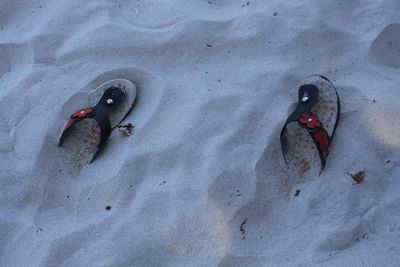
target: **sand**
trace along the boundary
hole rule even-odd
[[[222,0],[54,1],[0,1],[0,266],[335,266],[397,266],[400,259],[400,89],[400,5],[397,0],[355,1],[244,1]],[[303,179],[288,178],[279,143],[279,132],[295,101],[300,83],[309,74],[320,74],[329,78],[336,86],[342,102],[341,120],[336,131],[324,172],[320,175]],[[124,122],[134,124],[133,134],[128,137],[114,131],[99,157],[78,173],[71,172],[57,146],[57,140],[69,115],[88,101],[89,92],[105,81],[117,78],[129,79],[137,85],[138,93],[134,108]],[[357,185],[349,175],[365,169],[365,179]]]

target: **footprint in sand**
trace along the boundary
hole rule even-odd
[[[391,24],[386,26],[373,42],[370,48],[370,52],[373,59],[379,63],[388,67],[395,68],[400,68],[400,24]]]
[[[52,144],[56,143],[67,120],[74,111],[86,106],[94,106],[98,101],[91,92],[98,86],[107,81],[117,78],[126,79],[134,82],[137,88],[137,96],[132,111],[126,119],[126,122],[132,122],[135,128],[134,133],[137,138],[144,126],[149,122],[150,118],[159,105],[164,86],[161,81],[149,73],[137,69],[129,68],[119,69],[107,72],[100,75],[87,84],[83,89],[73,95],[64,103],[55,126],[51,130]],[[67,163],[72,166],[73,173],[81,169],[88,164],[87,159],[79,160],[87,151],[87,147],[77,148],[75,152],[71,153],[68,149],[71,145],[66,144],[64,139],[63,146],[60,147],[54,146],[43,148],[43,154],[59,155],[63,164]],[[96,158],[96,162],[103,162],[102,166],[106,165],[105,163],[110,160],[110,155],[113,155],[114,159],[121,157],[120,163],[123,164],[124,153],[128,153],[129,149],[127,142],[134,142],[136,138],[124,139],[124,142],[117,141],[109,148],[107,144],[111,143],[113,138],[112,135],[103,148],[98,158]],[[119,164],[113,164],[113,169],[118,169]],[[118,155],[109,153],[117,153],[114,151],[118,151]],[[113,131],[114,134],[119,131]],[[48,151],[49,148],[53,151]],[[104,158],[102,155],[104,151]]]

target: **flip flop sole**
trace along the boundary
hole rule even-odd
[[[282,137],[282,150],[288,166],[290,176],[296,176],[303,177],[306,175],[318,175],[324,167],[324,164],[320,158],[319,152],[313,140],[307,130],[296,122],[290,122],[287,126]],[[317,75],[306,77],[302,84],[311,84],[318,87],[318,96],[316,104],[312,108],[312,113],[316,114],[329,136],[331,142],[339,118],[340,110],[340,104],[337,92],[333,84],[327,78]]]
[[[68,164],[69,163],[77,172],[84,166],[91,162],[93,157],[97,154],[97,146],[101,136],[101,132],[99,127],[97,123],[94,119],[86,119],[77,123],[70,129],[68,133],[63,140],[63,144],[60,149],[62,150],[63,155],[66,155]]]
[[[78,122],[71,127],[63,139],[63,143],[61,147],[63,155],[67,155],[67,161],[77,172],[84,166],[92,162],[100,150],[98,145],[101,137],[101,131],[97,122],[93,118],[88,118]],[[137,91],[135,86],[131,81],[124,79],[115,79],[102,84],[90,93],[88,106],[94,106],[100,100],[106,89],[113,87],[119,88],[126,93],[126,97],[115,109],[110,112],[110,121],[112,130],[119,125],[122,120],[126,117],[133,106],[136,96]]]

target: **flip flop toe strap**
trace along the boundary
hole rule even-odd
[[[322,168],[325,166],[325,160],[329,153],[330,138],[327,132],[324,128],[317,115],[309,112],[304,112],[301,116],[296,119],[292,117],[292,119],[287,121],[284,126],[281,133],[281,144],[282,142],[284,133],[289,123],[297,122],[301,126],[307,130],[313,140],[316,147],[319,153],[320,159],[321,160]]]
[[[312,113],[311,110],[317,101],[318,95],[318,89],[315,85],[307,84],[303,85],[299,88],[298,103],[296,108],[293,112],[288,118],[285,123],[281,133],[281,145],[284,138],[284,133],[289,123],[296,122],[307,130],[314,142],[319,153],[322,169],[324,168],[325,164],[325,160],[329,153],[330,138],[327,132],[324,128],[322,124],[317,115]]]
[[[309,112],[305,112],[298,118],[298,122],[304,127],[305,127],[312,138],[319,152],[321,160],[323,167],[325,164],[325,160],[329,153],[329,147],[330,141],[329,136],[327,132],[323,127],[317,115]]]
[[[108,112],[103,109],[101,109],[97,107],[88,107],[80,109],[73,113],[64,128],[58,143],[59,146],[61,146],[63,140],[68,132],[72,127],[74,125],[80,121],[87,119],[93,119],[96,121],[100,128],[101,135],[100,140],[97,145],[99,147],[104,143],[111,133],[111,125]]]

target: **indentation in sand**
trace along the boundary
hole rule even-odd
[[[10,128],[3,115],[1,113],[0,115],[0,153],[4,153],[9,152],[13,150],[13,146],[10,140],[9,134],[10,130]]]
[[[373,135],[377,140],[395,149],[400,149],[400,121],[399,117],[395,108],[389,105],[385,105],[377,103],[375,103],[367,110],[366,119],[365,123],[367,128]]]
[[[396,23],[395,24],[391,24],[385,27],[382,31],[373,42],[370,48],[370,52],[373,58],[379,63],[388,67],[395,68],[400,68],[400,24]]]
[[[127,22],[140,28],[149,29],[158,29],[168,27],[174,25],[179,19],[182,15],[177,8],[171,5],[169,1],[160,1],[156,3],[136,1],[128,1],[124,0],[118,5],[111,9],[110,13],[112,17],[121,17]],[[157,16],[157,19],[154,19],[153,14],[163,14]],[[162,10],[164,12],[159,12]]]
[[[232,171],[225,171],[219,175],[217,177],[211,185],[208,191],[208,206],[212,207],[210,211],[211,213],[210,215],[218,217],[219,222],[228,222],[234,215],[238,208],[242,206],[246,201],[248,195],[251,188],[251,181],[249,178],[250,174],[247,174],[237,170]],[[213,215],[214,211],[216,213]]]
[[[163,92],[164,87],[161,81],[154,76],[147,72],[132,68],[124,68],[110,71],[100,74],[90,82],[79,92],[71,96],[64,104],[58,121],[56,127],[50,130],[58,129],[51,135],[62,131],[64,125],[71,114],[77,109],[95,104],[94,102],[90,103],[89,92],[93,90],[103,83],[112,79],[126,79],[132,81],[135,85],[137,89],[137,95],[131,111],[127,116],[124,121],[131,122],[135,126],[132,138],[118,139],[116,143],[112,142],[113,138],[121,137],[114,131],[109,140],[101,150],[96,160],[90,165],[98,165],[107,166],[110,159],[108,153],[115,154],[113,160],[113,164],[107,168],[106,172],[113,173],[119,169],[124,163],[122,156],[129,151],[129,147],[126,142],[135,142],[137,136],[145,125],[150,119],[152,115],[159,105]],[[55,151],[51,153],[58,153],[61,151]],[[45,150],[50,149],[46,147]]]
[[[10,71],[11,69],[11,64],[8,58],[7,51],[8,50],[4,49],[4,45],[3,47],[0,47],[0,59],[2,63],[0,65],[0,79],[2,75]]]

